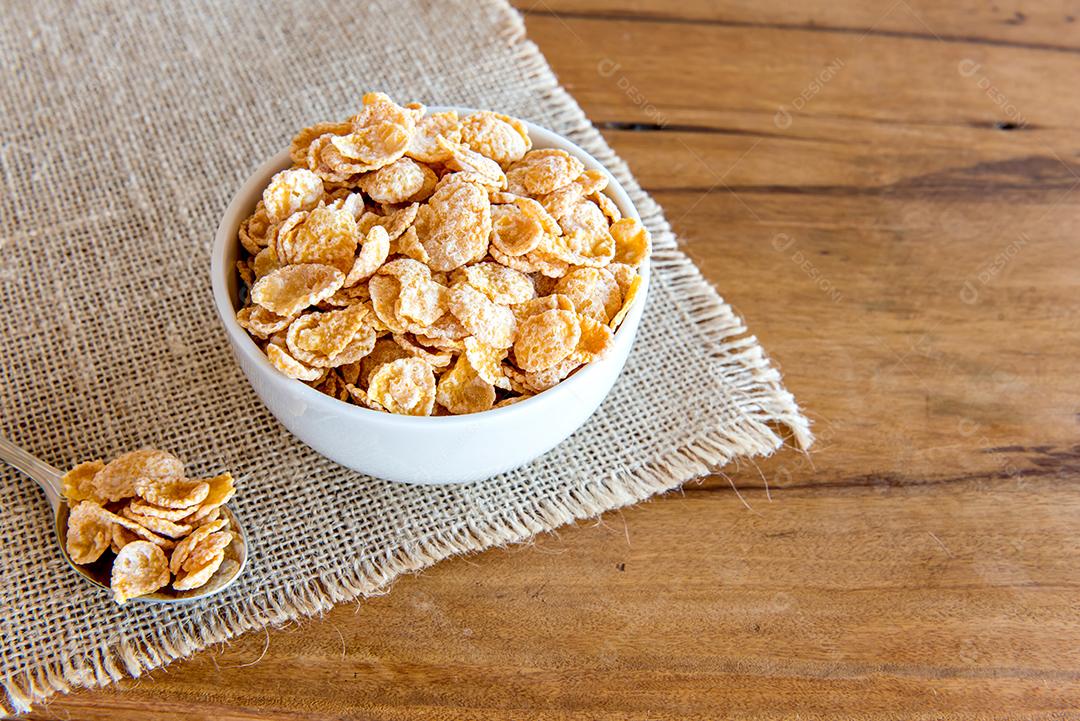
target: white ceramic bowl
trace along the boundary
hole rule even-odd
[[[640,269],[643,284],[634,305],[615,334],[613,348],[607,357],[584,367],[553,388],[522,402],[476,414],[458,416],[414,417],[378,412],[334,399],[278,372],[234,317],[239,307],[239,279],[234,267],[239,255],[238,226],[253,210],[272,174],[291,165],[287,152],[282,152],[258,168],[235,195],[218,227],[211,259],[211,278],[215,304],[236,359],[260,399],[285,427],[317,452],[353,470],[382,479],[417,484],[443,484],[481,480],[524,465],[556,446],[581,426],[606,397],[621,372],[635,338],[645,304],[650,276],[648,260]],[[536,148],[560,148],[580,159],[588,169],[606,170],[581,148],[555,133],[530,123],[528,128]],[[624,216],[641,219],[625,191],[610,173],[607,191]],[[463,115],[470,110],[457,108]]]

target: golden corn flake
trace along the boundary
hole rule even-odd
[[[165,508],[180,509],[189,508],[202,502],[209,493],[209,486],[205,482],[175,476],[167,477],[138,477],[133,484],[135,492],[139,497],[152,504]]]
[[[259,279],[251,290],[251,299],[256,303],[280,316],[295,316],[302,310],[329,297],[342,287],[345,277],[344,273],[333,267],[320,264],[298,264],[280,268]]]
[[[296,168],[282,171],[273,176],[262,197],[266,215],[270,222],[278,222],[299,211],[313,210],[324,196],[324,188],[321,178],[306,168]]]
[[[638,220],[631,218],[625,218],[612,223],[610,232],[615,241],[616,249],[614,260],[636,268],[643,262],[650,252],[651,244],[648,232]]]
[[[493,160],[504,167],[515,161],[520,160],[532,145],[525,123],[508,116],[487,111],[482,111],[466,116],[461,123],[461,141],[473,150]]]
[[[518,366],[526,372],[544,370],[553,366],[571,354],[576,347],[581,333],[579,317],[575,312],[561,310],[548,310],[529,317],[521,325],[514,346],[514,354]]]
[[[575,353],[585,360],[583,362],[592,362],[606,356],[613,344],[613,333],[611,329],[606,323],[587,316],[579,316],[581,332]]]
[[[474,337],[470,336],[464,339],[464,356],[470,365],[483,380],[497,387],[509,390],[511,385],[503,371],[502,362],[507,356],[507,349],[496,348],[485,344]]]
[[[451,157],[451,153],[438,143],[439,136],[453,144],[461,142],[461,127],[456,110],[429,114],[417,121],[414,134],[406,151],[406,155],[415,160],[425,163],[443,163]]]
[[[480,341],[496,348],[508,348],[513,344],[516,325],[515,316],[509,307],[493,302],[485,295],[467,283],[460,283],[450,289],[449,309],[467,330]]]
[[[302,221],[287,231],[280,231],[277,237],[276,247],[279,262],[288,265],[311,263],[334,267],[343,273],[348,273],[353,266],[357,247],[360,237],[356,221],[349,211],[331,206],[323,206],[310,211]]]
[[[226,524],[226,520],[217,520],[199,526],[193,530],[191,534],[179,542],[171,553],[169,567],[172,574],[178,574],[188,556],[199,543],[212,534],[221,530]]]
[[[483,258],[487,251],[491,229],[491,216],[490,203],[484,188],[470,183],[453,183],[436,190],[427,203],[419,208],[414,226],[416,230],[418,240],[430,258],[429,265],[432,270],[449,271]]]
[[[274,344],[267,344],[265,351],[268,359],[274,367],[288,377],[300,380],[311,381],[317,381],[325,374],[322,369],[310,367],[297,360],[279,346]]]
[[[100,504],[105,501],[97,496],[93,484],[94,476],[106,466],[101,459],[78,464],[61,477],[62,493],[70,501],[79,501],[90,500]]]
[[[565,151],[558,149],[531,150],[520,160],[512,164],[506,172],[509,191],[517,195],[536,197],[552,192],[576,179],[585,170],[582,162]]]
[[[173,508],[162,507],[139,498],[135,498],[129,502],[128,507],[132,512],[144,516],[149,516],[161,518],[171,521],[180,521],[191,514],[193,510],[189,507]]]
[[[237,313],[237,322],[255,338],[275,368],[331,397],[378,410],[426,415],[478,412],[548,388],[606,352],[642,286],[637,269],[650,253],[649,237],[640,222],[625,217],[606,191],[610,176],[599,170],[586,170],[581,160],[558,148],[533,149],[526,122],[493,111],[477,111],[462,118],[454,111],[430,113],[419,102],[400,106],[384,93],[365,93],[358,113],[343,122],[320,123],[299,131],[289,149],[295,166],[273,175],[251,215],[239,225],[237,271],[249,289],[250,302]],[[131,509],[132,513],[186,525],[213,517],[217,511],[202,504],[182,519],[151,502]]]
[[[121,455],[109,463],[95,474],[91,483],[96,497],[111,501],[119,501],[136,495],[135,486],[137,480],[146,479],[184,477],[184,464],[174,456],[166,452],[153,449],[142,449]]]
[[[204,568],[213,561],[211,560],[216,556],[223,553],[233,539],[233,534],[228,531],[217,531],[207,535],[194,546],[181,564],[181,568],[185,570],[191,570]]]
[[[483,293],[493,302],[504,305],[523,303],[535,297],[535,288],[529,276],[496,263],[484,262],[468,266],[464,269],[466,280],[471,286]]]
[[[536,248],[544,237],[544,230],[539,219],[529,215],[515,204],[494,205],[491,210],[492,220],[492,229],[490,239],[492,247],[509,256],[522,256]]]
[[[224,561],[224,551],[220,550],[208,556],[199,556],[200,563],[195,563],[190,556],[176,577],[172,584],[173,589],[180,591],[194,590],[207,584]]]
[[[176,523],[160,517],[152,516],[145,516],[132,511],[129,506],[121,509],[121,515],[137,523],[144,528],[156,534],[174,539],[180,538],[191,532],[192,526],[180,523]]]
[[[598,206],[610,222],[614,223],[618,221],[622,218],[621,212],[618,207],[612,199],[601,192],[595,192],[587,197]],[[611,232],[614,234],[614,228]]]
[[[436,386],[432,367],[426,362],[418,358],[411,357],[392,361],[379,367],[372,375],[367,393],[370,398],[392,413],[419,416],[430,416],[434,407]]]
[[[641,276],[635,275],[623,295],[623,303],[622,307],[613,317],[610,322],[610,327],[617,328],[621,323],[631,308],[638,295],[642,281]]]
[[[170,575],[166,556],[160,547],[149,542],[140,540],[129,543],[120,550],[113,563],[111,575],[111,585],[115,601],[122,605],[129,599],[155,592],[169,583]]]
[[[341,354],[365,325],[365,320],[369,312],[368,308],[361,304],[356,304],[339,310],[308,313],[297,318],[289,327],[286,338],[287,347],[293,357],[303,363],[314,368],[325,368],[341,364],[334,362],[336,357]]]
[[[527,372],[525,376],[525,383],[527,387],[536,392],[540,392],[550,389],[566,378],[575,370],[581,367],[585,361],[582,356],[575,352],[566,358],[547,369]]]
[[[254,336],[261,339],[265,339],[274,334],[287,328],[293,319],[286,316],[280,316],[258,305],[250,305],[240,310],[236,315],[238,324]]]
[[[543,249],[561,260],[573,265],[601,267],[612,261],[615,255],[615,241],[610,232],[606,217],[595,203],[583,199],[575,205],[564,215],[557,219],[564,233],[559,236],[546,236]]]
[[[397,334],[392,336],[394,342],[404,350],[408,356],[422,359],[434,368],[439,369],[449,366],[453,358],[452,354],[448,352],[433,352],[421,346],[407,335]]]
[[[112,536],[110,524],[101,514],[101,507],[94,502],[86,501],[74,505],[69,511],[65,544],[68,555],[74,563],[81,564],[94,563],[109,548]]]
[[[301,130],[293,139],[290,146],[290,157],[295,165],[306,165],[310,146],[318,138],[329,135],[344,135],[351,132],[351,123],[345,122],[324,122]]]
[[[476,183],[490,190],[501,190],[507,188],[507,178],[499,163],[474,150],[463,144],[451,142],[441,136],[437,141],[440,147],[449,152],[450,156],[446,163],[447,167],[462,174],[458,179],[464,182]]]
[[[495,387],[480,376],[464,356],[459,356],[453,368],[441,376],[438,382],[436,399],[438,404],[453,414],[464,414],[482,412],[493,407],[496,397]]]
[[[213,520],[218,509],[235,495],[235,484],[232,477],[228,472],[220,475],[204,480],[211,487],[208,496],[191,515],[182,519],[184,523],[195,526]]]
[[[419,203],[412,203],[403,207],[394,210],[384,215],[380,215],[373,213],[366,213],[360,218],[359,223],[360,230],[366,234],[376,225],[383,227],[386,231],[390,241],[396,240],[411,227],[415,220],[419,207]]]
[[[438,179],[435,173],[428,166],[420,164],[409,158],[400,158],[394,162],[362,177],[359,182],[359,187],[373,200],[380,203],[401,203],[425,200],[434,190]]]
[[[556,283],[554,291],[569,298],[577,312],[606,324],[622,307],[622,294],[615,278],[606,268],[576,267]]]
[[[575,311],[575,305],[570,297],[562,294],[555,293],[535,298],[520,304],[514,305],[512,309],[518,324],[533,316],[548,310],[554,310]]]

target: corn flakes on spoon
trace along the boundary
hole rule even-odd
[[[224,590],[240,576],[246,564],[248,553],[246,534],[236,515],[223,503],[215,507],[217,518],[198,527],[182,540],[173,541],[144,529],[141,533],[129,534],[128,544],[121,547],[114,560],[103,556],[101,549],[92,561],[81,563],[72,558],[68,543],[69,519],[73,511],[81,517],[96,508],[100,513],[121,521],[138,531],[132,523],[131,516],[142,517],[125,509],[122,517],[87,502],[74,503],[71,498],[65,497],[64,474],[0,436],[0,458],[35,481],[44,492],[53,512],[55,534],[63,556],[70,566],[89,582],[106,590],[112,590],[117,601],[135,600],[162,603],[174,603],[196,601]],[[215,563],[213,571],[205,563],[189,572],[183,569],[176,553],[181,549],[191,560],[212,559]],[[123,455],[114,462],[132,466],[135,460],[156,454],[169,456],[161,452],[145,450]],[[155,587],[153,591],[143,593],[139,587],[147,577],[164,572],[164,577],[146,587]],[[181,579],[190,581],[201,574],[207,579],[189,590],[176,590],[185,585]],[[172,561],[163,569],[153,567],[166,556],[162,548],[172,553]],[[145,509],[158,507],[136,498],[129,506]],[[174,563],[177,579],[169,587],[170,567]],[[227,479],[230,492],[224,498],[232,497],[231,477],[225,474],[217,479]],[[121,592],[117,580],[117,573],[129,585]],[[160,525],[177,525],[164,518],[157,518]],[[125,533],[120,527],[112,527],[111,531]],[[92,464],[80,464],[73,472]],[[107,466],[96,461],[99,469]],[[79,552],[85,553],[85,542]]]

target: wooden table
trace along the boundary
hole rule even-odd
[[[520,0],[530,33],[590,116],[666,210],[689,253],[748,321],[815,422],[818,444],[809,456],[788,450],[764,462],[748,462],[650,503],[514,548],[451,561],[396,584],[390,594],[284,630],[256,634],[108,690],[58,697],[31,718],[127,719],[258,718],[463,719],[1061,718],[1080,709],[1080,237],[1080,92],[1080,6],[1074,2],[892,0],[796,3],[683,0]]]

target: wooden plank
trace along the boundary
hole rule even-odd
[[[776,133],[797,129],[805,116],[866,123],[905,123],[917,128],[940,125],[991,127],[998,122],[1021,126],[1075,128],[1080,99],[1044,79],[1075,77],[1080,70],[1080,54],[971,43],[946,43],[924,38],[817,33],[781,28],[752,29],[695,23],[673,24],[553,14],[530,15],[529,31],[539,44],[560,47],[550,58],[554,68],[595,122],[628,122]],[[790,126],[780,127],[773,121],[780,108],[786,108],[793,118]],[[1080,28],[1064,35],[1080,42]]]
[[[844,715],[855,698],[865,719],[932,717],[936,709],[954,709],[953,718],[975,718],[1006,706],[1046,712],[1066,709],[1080,697],[1076,568],[1080,558],[1080,493],[1072,483],[1050,481],[1023,491],[1001,483],[979,488],[972,482],[918,489],[806,489],[780,492],[748,513],[732,494],[703,487],[625,512],[598,526],[542,539],[534,550],[492,551],[472,563],[452,562],[398,584],[391,595],[330,613],[323,621],[272,636],[268,652],[259,633],[141,681],[125,682],[116,690],[61,701],[78,718],[110,718],[104,700],[165,719],[198,707],[205,718],[287,718],[319,713],[362,718],[712,718],[732,714],[775,719],[798,713]]]
[[[660,23],[687,25],[709,24],[758,31],[765,29],[790,29],[808,33],[870,35],[876,37],[908,37],[969,44],[1001,45],[1066,52],[1080,52],[1076,26],[1080,15],[1080,7],[1073,2],[1045,2],[1041,3],[1001,2],[988,3],[972,0],[938,3],[931,0],[904,0],[880,2],[826,2],[819,0],[798,3],[740,2],[733,0],[686,0],[676,3],[659,0],[515,0],[514,5],[531,17],[557,14],[565,18],[626,19],[653,25]]]

